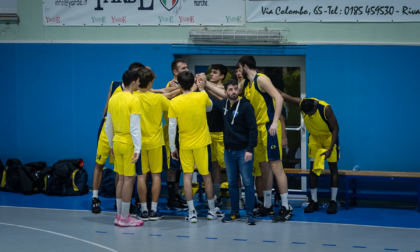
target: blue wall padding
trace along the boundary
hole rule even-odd
[[[0,44],[1,91],[0,96],[1,119],[0,128],[0,157],[4,162],[9,158],[19,158],[23,163],[35,161],[46,161],[50,166],[59,159],[70,158],[84,158],[91,185],[95,161],[97,132],[104,108],[109,87],[113,80],[120,80],[123,73],[132,62],[138,61],[151,67],[157,76],[154,86],[161,89],[172,77],[170,65],[176,55],[190,52],[194,54],[213,54],[233,48],[233,54],[243,51],[260,53],[266,55],[299,55],[306,54],[306,81],[307,97],[315,97],[331,104],[340,125],[340,140],[342,157],[339,163],[339,169],[351,169],[356,163],[363,170],[398,171],[420,171],[420,161],[417,146],[420,138],[416,128],[420,123],[418,99],[420,88],[418,75],[420,67],[420,47],[404,46],[366,46],[310,45],[306,47],[289,47],[269,48],[259,47],[255,50],[250,47],[218,47],[213,51],[209,45],[204,48],[151,44]]]

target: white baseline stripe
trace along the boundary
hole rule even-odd
[[[29,229],[39,231],[57,235],[72,239],[84,242],[95,246],[100,247],[107,250],[115,252],[119,252],[117,251],[102,245],[85,240],[71,236],[59,233],[41,229],[25,226],[18,225],[6,223],[1,223],[0,221],[0,225],[5,225],[17,227]]]
[[[395,229],[397,229],[419,230],[420,232],[420,228],[414,228],[394,227],[383,226],[367,225],[352,224],[338,223],[333,223],[315,222],[295,221],[292,220],[287,223],[301,223],[314,224],[335,225],[353,226],[360,227],[384,228]],[[5,206],[0,206],[1,207],[10,208],[31,209],[53,210],[64,211],[74,211],[85,212],[87,211],[92,212],[89,210],[80,210],[60,209],[43,208],[25,207]],[[272,222],[272,220],[260,220],[256,219],[259,221],[266,222]],[[169,216],[176,218],[176,217],[183,218],[186,216]],[[112,212],[102,211],[103,212],[111,213],[115,213],[116,212]]]

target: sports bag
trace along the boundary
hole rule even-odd
[[[3,171],[2,174],[2,178],[0,186],[0,191],[13,192],[18,193],[22,192],[20,183],[19,174],[19,168],[22,164],[20,160],[16,159],[8,159],[6,162],[6,166]]]

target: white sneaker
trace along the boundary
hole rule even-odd
[[[221,212],[219,208],[217,207],[216,207],[212,210],[209,209],[207,217],[208,220],[211,220],[219,218],[223,218],[225,215],[225,213]]]
[[[239,209],[245,209],[245,204],[242,198],[241,198],[239,202]]]
[[[193,212],[189,212],[188,216],[185,219],[185,220],[190,222],[191,223],[197,223],[197,215],[196,210],[191,211]]]

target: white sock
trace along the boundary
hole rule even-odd
[[[282,207],[283,206],[287,209],[285,210],[289,210],[288,197],[288,193],[283,193],[285,194],[280,194],[282,203]]]
[[[93,190],[92,198],[98,198],[98,190]]]
[[[311,193],[312,200],[316,203],[317,201],[317,188],[313,189],[310,189]]]
[[[147,202],[143,203],[141,203],[141,210],[142,212],[147,211],[148,211],[147,206]]]
[[[264,195],[264,207],[269,208],[271,207],[272,203],[272,191],[270,190],[265,190],[267,191],[263,191]]]
[[[220,198],[220,190],[221,184],[213,184],[213,191],[215,196],[217,196],[217,198]]]
[[[121,215],[122,209],[122,199],[116,199],[117,210],[117,214]]]
[[[208,200],[208,205],[210,210],[214,210],[215,206],[214,199],[210,199],[212,200]]]
[[[152,202],[151,210],[155,211],[156,213],[157,209],[158,203],[156,202]]]
[[[331,199],[332,201],[336,201],[337,191],[338,193],[338,188],[331,188]]]
[[[129,214],[130,206],[131,202],[122,202],[122,208],[121,215],[123,218],[127,218]]]
[[[192,212],[194,209],[195,211],[194,204],[193,200],[192,199],[191,201],[187,201],[189,211]]]

